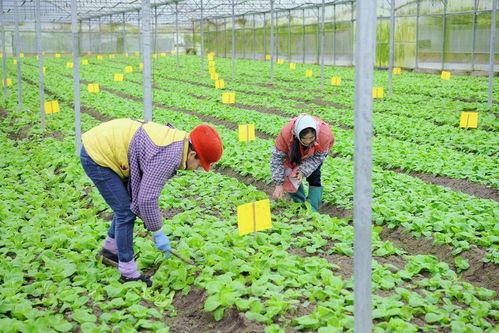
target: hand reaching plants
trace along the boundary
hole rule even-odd
[[[160,230],[154,233],[153,233],[155,241],[155,244],[156,248],[164,252],[167,259],[168,257],[169,259],[171,247],[169,239],[164,233],[161,228]]]

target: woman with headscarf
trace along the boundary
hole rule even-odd
[[[306,114],[302,114],[290,120],[283,128],[277,138],[271,157],[270,166],[272,177],[272,182],[276,186],[273,195],[274,199],[283,199],[284,192],[288,192],[294,202],[305,204],[308,201],[313,211],[318,211],[323,192],[323,188],[321,182],[321,167],[330,150],[334,143],[334,136],[331,130],[327,124],[317,117]],[[309,185],[309,191],[306,196],[302,181],[305,177]]]

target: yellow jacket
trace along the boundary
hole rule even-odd
[[[184,154],[181,165],[185,169],[186,158],[188,150],[188,133],[184,131],[178,130],[167,126],[152,122],[144,122],[139,120],[129,119],[116,119],[101,124],[84,133],[82,137],[83,144],[88,154],[98,165],[111,168],[115,172],[122,178],[127,178],[129,175],[129,166],[128,153],[131,141],[137,130],[142,126],[145,131],[156,146],[166,146],[174,142],[181,141],[185,141],[184,150]]]

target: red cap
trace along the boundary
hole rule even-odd
[[[209,171],[211,164],[217,162],[221,158],[223,150],[222,142],[219,135],[214,128],[210,126],[202,124],[194,128],[190,133],[190,140],[196,152],[199,159],[204,170]]]

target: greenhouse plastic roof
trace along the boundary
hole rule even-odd
[[[178,0],[179,21],[189,22],[201,19],[201,3],[203,8],[203,18],[210,18],[232,16],[232,2],[235,6],[235,15],[266,12],[270,10],[270,0],[230,0],[226,1],[216,0]],[[97,19],[99,17],[106,17],[108,21],[112,15],[111,19],[118,22],[122,20],[125,13],[126,20],[135,20],[142,5],[142,0],[77,0],[79,20]],[[71,0],[40,0],[41,6],[41,17],[43,22],[67,23],[71,21]],[[2,0],[3,4],[3,22],[15,22],[14,7],[17,1],[19,8],[19,22],[31,22],[35,20],[35,0],[6,0]],[[151,0],[152,12],[158,14],[158,22],[173,22],[175,11],[175,0]],[[308,0],[304,1],[286,0],[274,0],[274,10],[280,10],[320,5],[323,0]],[[352,2],[352,0],[328,0],[327,3]]]

